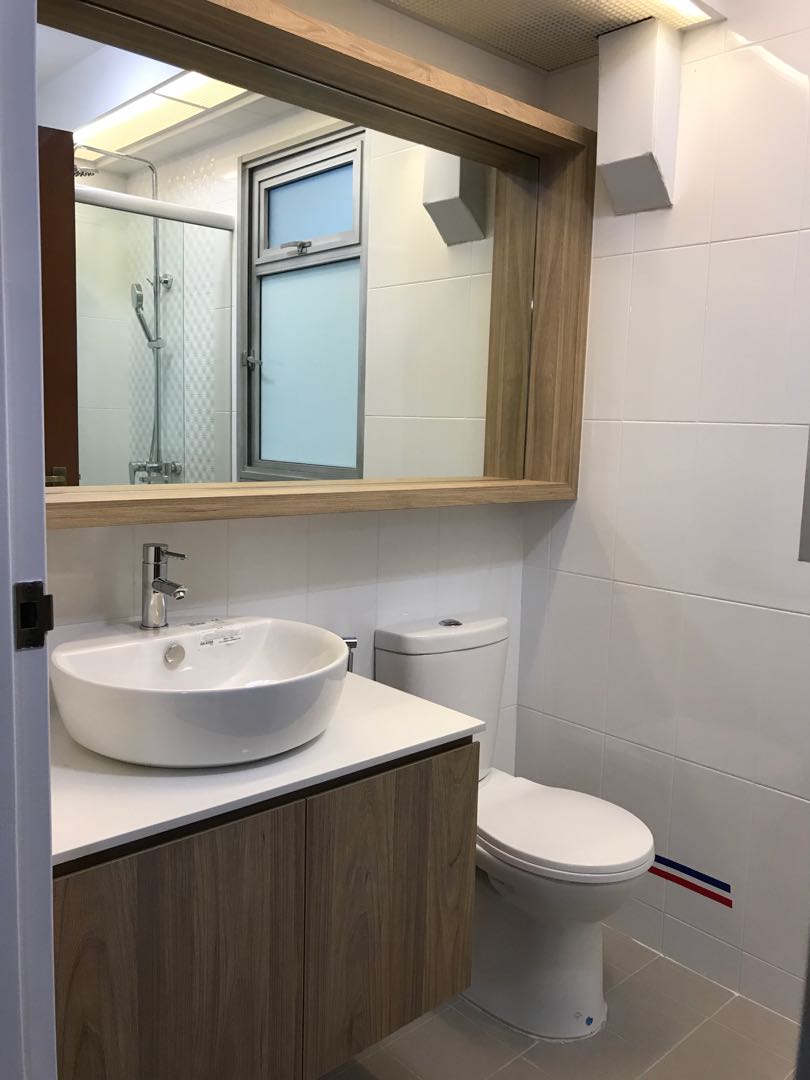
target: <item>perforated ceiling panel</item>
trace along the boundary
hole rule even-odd
[[[543,0],[380,0],[386,5],[487,49],[547,70],[551,70],[596,56],[598,35],[652,16],[681,29],[700,20],[703,12],[682,0]]]

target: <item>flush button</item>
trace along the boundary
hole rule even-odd
[[[175,668],[184,660],[186,653],[184,647],[178,643],[173,643],[165,650],[163,659],[167,667],[171,668]]]
[[[440,620],[439,625],[443,627],[459,627],[463,625],[461,621],[451,618],[450,618]]]

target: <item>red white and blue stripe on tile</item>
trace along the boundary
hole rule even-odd
[[[653,865],[649,869],[650,873],[667,881],[685,888],[726,907],[733,908],[733,903],[731,885],[703,872],[666,857],[656,854]]]

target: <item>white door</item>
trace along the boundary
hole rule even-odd
[[[44,475],[39,294],[39,246],[36,149],[35,0],[0,3],[0,612],[0,888],[0,1069],[4,1080],[55,1080],[51,912],[47,659],[45,649],[16,651],[13,612],[13,583],[45,579]]]

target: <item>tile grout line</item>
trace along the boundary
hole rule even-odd
[[[627,980],[638,974],[658,959],[670,959],[662,953],[656,951],[656,955],[642,964],[639,968],[632,972],[625,973],[622,978],[612,985],[607,992],[611,992],[619,986],[624,984]]]
[[[643,1080],[656,1066],[662,1062],[693,1035],[704,1026],[714,1019],[729,1003],[737,995],[732,992],[732,996],[698,1024],[679,1040],[667,1051],[647,1068],[639,1074],[636,1080]]]

